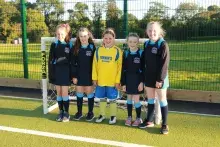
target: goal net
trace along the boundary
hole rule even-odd
[[[56,92],[55,85],[48,83],[47,75],[48,66],[47,64],[49,51],[51,43],[55,41],[56,38],[54,37],[41,37],[41,46],[42,74],[42,87],[43,107],[43,113],[46,114],[51,111],[58,107],[58,105],[56,99]],[[122,92],[121,91],[116,102],[118,106],[118,107],[126,109],[126,94],[125,94]],[[155,110],[155,123],[158,124],[160,123],[161,119],[161,115],[159,102],[157,98],[156,97]],[[75,91],[75,86],[73,85],[72,84],[69,88],[69,93],[71,102],[76,100]],[[116,39],[115,41],[116,45],[120,46],[123,49],[127,48],[126,47],[126,39]],[[145,95],[147,94],[142,94],[141,97],[142,110],[146,111],[147,105],[147,101],[145,101]],[[94,39],[94,43],[98,46],[100,46],[101,43],[102,45],[102,39]],[[140,41],[140,45],[144,43],[147,39],[146,38],[142,38],[138,41]],[[99,101],[99,99],[95,98],[95,102],[98,103]],[[73,45],[75,40],[73,37],[71,40],[73,43]],[[87,99],[85,96],[82,100],[87,101]]]

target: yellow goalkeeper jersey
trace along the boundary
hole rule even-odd
[[[101,47],[99,47],[95,52],[93,60],[92,79],[93,80],[97,80],[99,86],[115,86],[115,83],[120,83],[121,76],[122,60],[122,53],[121,49],[116,46],[114,46],[110,48],[106,48],[103,46]]]

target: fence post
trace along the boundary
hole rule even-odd
[[[23,56],[23,60],[24,74],[24,78],[28,79],[28,60],[27,45],[27,36],[26,21],[26,5],[25,0],[20,0],[21,8],[21,17],[22,21],[21,19],[22,23],[22,42]]]
[[[126,38],[128,34],[128,6],[127,1],[129,0],[124,0],[124,22],[123,20],[124,24],[124,38]]]

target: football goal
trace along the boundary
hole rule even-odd
[[[47,63],[48,59],[49,51],[51,43],[55,41],[57,39],[54,37],[41,37],[41,47],[42,75],[42,87],[43,107],[43,113],[46,114],[51,111],[58,107],[58,105],[56,101],[56,93],[55,86],[52,84],[48,83],[47,74],[48,67]],[[159,102],[156,98],[155,113],[155,123],[158,124],[160,123],[161,119],[161,114],[160,109]],[[119,94],[116,103],[117,101],[118,106],[125,106],[122,108],[126,108],[126,95],[121,92],[120,96]],[[126,47],[126,39],[116,39],[116,45],[117,45],[123,49],[127,48]],[[75,88],[73,85],[69,87],[70,100],[76,100],[75,92]],[[143,109],[142,110],[146,111],[147,103],[143,98],[146,96],[143,93],[141,103],[143,105]],[[98,45],[102,44],[102,39],[94,39],[96,46],[100,46]],[[144,38],[139,39],[141,47],[141,49],[143,45],[142,44],[148,39]],[[99,101],[99,99],[95,98],[95,102],[98,103]],[[75,40],[74,38],[70,40],[73,42],[73,45]],[[87,99],[88,98],[84,97],[84,101],[87,101]]]

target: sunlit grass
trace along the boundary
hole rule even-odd
[[[220,91],[220,45],[220,41],[212,41],[200,42],[190,41],[188,42],[167,42],[169,43],[171,59],[169,69],[170,87],[176,89],[206,90]],[[0,77],[23,78],[23,55],[21,45],[0,44]],[[41,80],[41,55],[40,44],[28,44],[28,62],[29,78],[34,79]],[[47,52],[49,49],[49,43],[47,47]]]

